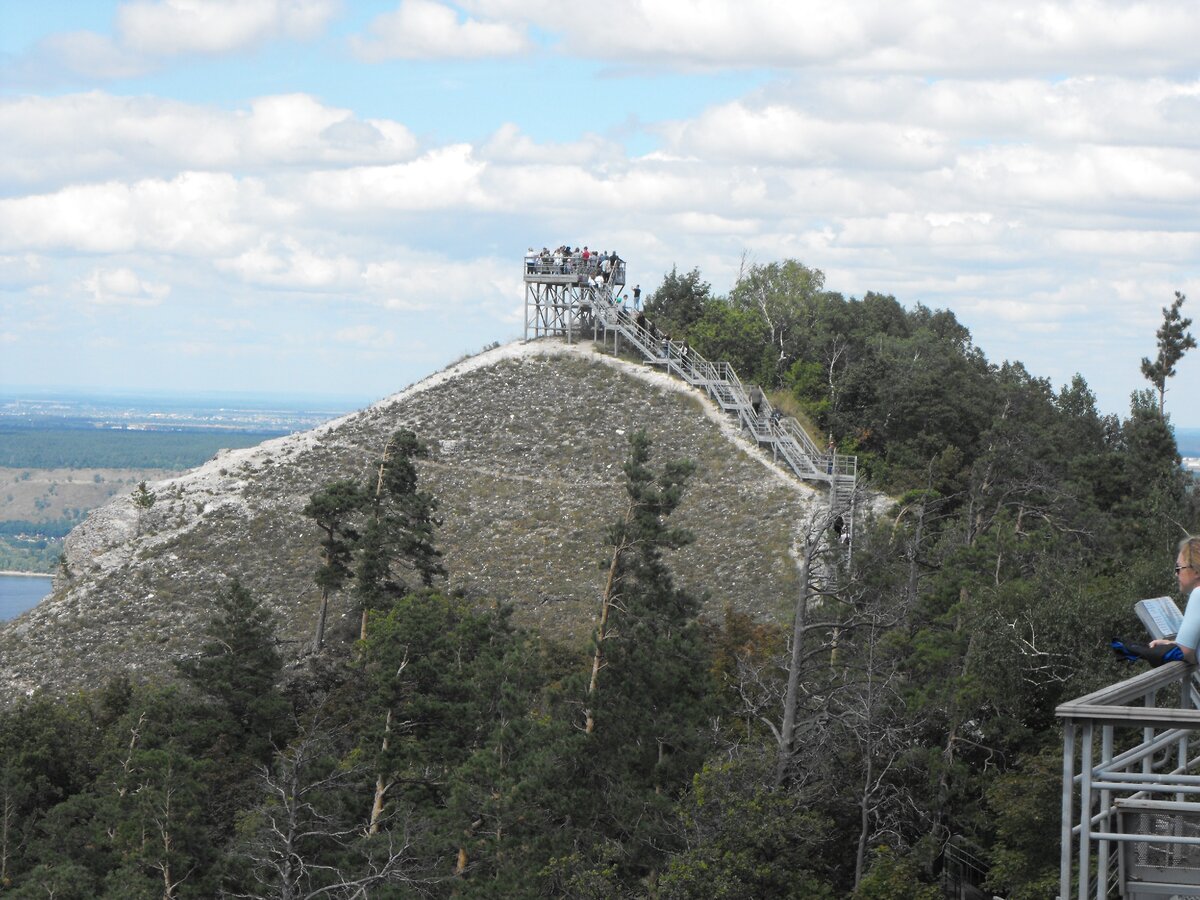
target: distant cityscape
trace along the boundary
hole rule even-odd
[[[336,417],[368,405],[371,400],[350,398],[259,397],[216,394],[187,397],[163,394],[95,394],[7,390],[0,393],[0,428],[85,428],[156,431],[226,430],[284,434],[308,429]]]
[[[1184,465],[1195,478],[1200,479],[1200,429],[1176,429],[1176,443]]]

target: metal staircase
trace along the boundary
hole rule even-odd
[[[749,393],[729,363],[707,361],[684,343],[662,339],[648,328],[643,317],[614,299],[612,285],[600,284],[587,288],[587,298],[592,307],[594,331],[603,330],[605,342],[612,334],[615,351],[622,338],[648,362],[707,392],[722,410],[738,418],[740,425],[761,446],[769,448],[777,461],[782,459],[795,475],[804,480],[826,483],[829,487],[830,521],[849,554],[851,547],[856,495],[857,461],[855,456],[820,450],[796,420],[775,410],[761,389]]]

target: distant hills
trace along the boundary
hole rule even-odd
[[[50,573],[57,569],[62,537],[95,507],[145,479],[160,479],[202,464],[220,450],[251,447],[273,437],[312,427],[356,407],[343,403],[300,399],[215,395],[197,397],[12,390],[0,393],[0,500],[0,569]]]
[[[54,429],[108,429],[164,432],[183,431],[243,431],[267,434],[281,434],[306,429],[362,406],[362,402],[346,398],[273,397],[225,394],[203,394],[184,396],[169,394],[101,394],[61,391],[9,391],[0,392],[0,428],[8,430],[25,428]]]

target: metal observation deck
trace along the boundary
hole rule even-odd
[[[1192,754],[1197,744],[1194,733],[1200,726],[1200,697],[1193,667],[1183,662],[1172,662],[1059,706],[1055,714],[1064,721],[1063,780],[1059,900],[1121,897],[1127,900],[1200,896],[1200,758]]]
[[[760,387],[744,385],[728,363],[707,361],[684,343],[665,339],[642,314],[623,305],[619,289],[625,286],[625,261],[611,258],[607,272],[595,256],[586,261],[571,257],[556,257],[548,261],[534,254],[525,258],[525,338],[556,335],[571,341],[591,330],[591,338],[608,342],[610,335],[617,353],[622,339],[650,365],[658,367],[705,391],[722,410],[737,418],[743,429],[761,446],[770,449],[776,461],[782,460],[799,479],[829,484],[830,520],[843,543],[851,544],[856,494],[857,458],[831,450],[821,451],[797,420],[775,410]]]

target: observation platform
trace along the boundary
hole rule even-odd
[[[857,457],[837,452],[833,446],[821,451],[798,421],[774,408],[760,387],[744,384],[728,363],[707,361],[684,341],[674,341],[660,332],[642,311],[630,307],[622,294],[626,273],[626,262],[614,254],[584,258],[566,252],[527,253],[524,261],[525,303],[525,340],[545,336],[563,336],[570,342],[590,331],[592,340],[612,343],[614,353],[619,352],[622,341],[650,364],[706,392],[719,408],[737,418],[747,434],[801,479],[829,485],[829,525],[849,553],[857,493]]]
[[[614,298],[625,283],[625,262],[614,254],[589,254],[588,259],[561,248],[556,251],[528,252],[524,259],[525,305],[525,338],[558,335],[573,340],[589,327],[595,333],[595,313],[601,293]]]
[[[525,255],[524,283],[568,287],[589,287],[604,283],[612,288],[625,286],[626,263],[615,254],[590,254],[586,260],[580,255],[561,253],[531,253]]]
[[[1063,720],[1064,736],[1059,900],[1120,897],[1129,900],[1200,897],[1200,757],[1194,755],[1200,723],[1200,687],[1194,667],[1180,661],[1166,664],[1059,706],[1055,714]]]

